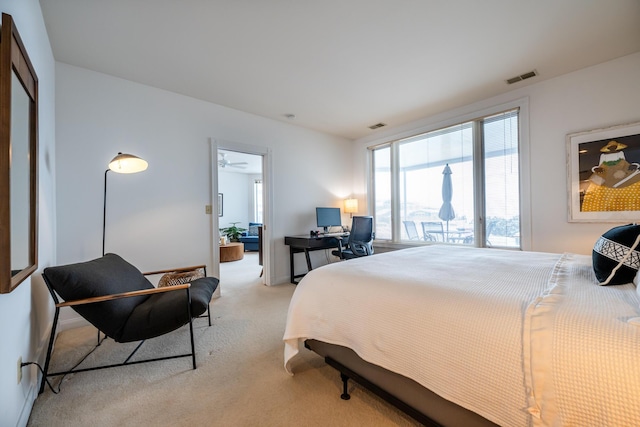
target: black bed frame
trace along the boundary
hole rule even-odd
[[[305,347],[324,358],[325,363],[339,372],[343,387],[341,396],[342,400],[349,400],[348,383],[350,379],[362,386],[425,426],[438,427],[436,426],[495,427],[494,423],[475,413],[459,406],[441,397],[410,379],[364,361],[351,349],[314,340],[305,340]]]
[[[349,400],[350,396],[348,392],[348,381],[351,379],[413,418],[425,426],[441,427],[441,424],[437,423],[427,416],[386,391],[333,359],[330,357],[325,357],[325,363],[332,367],[340,372],[341,379],[343,383],[343,392],[340,399]]]

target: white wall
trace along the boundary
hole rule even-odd
[[[350,141],[308,130],[286,123],[272,120],[57,62],[56,67],[57,151],[58,263],[68,263],[91,259],[101,255],[103,179],[107,163],[119,151],[137,155],[149,161],[148,171],[133,175],[108,174],[107,251],[118,253],[142,270],[206,263],[210,260],[210,217],[204,213],[204,206],[211,203],[209,138],[268,148],[272,151],[274,217],[272,227],[275,284],[289,281],[288,249],[284,244],[284,235],[304,233],[315,227],[315,205],[337,205],[352,189],[351,159],[343,154]]]
[[[529,97],[530,194],[532,243],[531,249],[535,251],[590,254],[594,244],[600,234],[617,224],[605,223],[569,223],[567,209],[567,174],[565,138],[570,133],[640,121],[640,109],[638,105],[640,98],[640,52],[628,56],[515,90],[500,96],[398,127],[384,130],[374,136],[357,140],[353,147],[356,178],[353,190],[362,195],[366,194],[366,147],[378,143],[395,139],[399,135],[405,135],[413,130],[524,97]]]
[[[38,270],[11,293],[0,295],[0,425],[5,426],[25,426],[39,387],[35,367],[24,367],[22,383],[17,384],[17,363],[19,356],[24,361],[38,361],[43,364],[52,313],[52,303],[41,276],[42,269],[54,263],[55,257],[54,205],[55,147],[54,71],[55,65],[38,0],[0,0],[0,11],[12,15],[39,80],[39,148],[38,251]]]
[[[247,228],[250,220],[250,208],[252,199],[251,184],[253,181],[250,175],[236,172],[229,172],[219,169],[219,182],[218,187],[219,193],[223,193],[223,215],[219,219],[219,224],[220,228],[230,227],[232,222],[239,222],[238,227]]]

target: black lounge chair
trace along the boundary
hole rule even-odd
[[[201,270],[205,272],[196,276],[207,276],[203,266],[157,271],[144,274],[116,254],[107,254],[100,258],[85,262],[43,269],[43,276],[56,307],[41,384],[39,392],[43,392],[46,378],[72,373],[182,357],[192,356],[193,369],[197,369],[194,343],[192,319],[206,312],[210,324],[209,304],[213,293],[218,286],[219,280],[213,277],[199,277],[188,283],[176,284],[176,280],[160,280],[170,286],[154,287],[145,275],[169,273],[178,278],[177,282],[185,281],[185,272],[192,270]],[[69,306],[98,329],[98,339],[100,332],[120,343],[142,341],[123,363],[52,373],[48,373],[60,308]],[[135,361],[129,361],[146,339],[157,337],[189,324],[191,353]],[[60,303],[58,295],[65,301]]]

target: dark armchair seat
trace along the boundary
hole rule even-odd
[[[166,334],[190,322],[189,314],[186,310],[174,309],[178,307],[185,307],[187,301],[185,292],[164,292],[151,295],[143,302],[136,306],[122,328],[120,338],[114,340],[120,342],[138,341]],[[190,294],[191,300],[190,304],[191,318],[198,317],[206,312],[213,293],[217,287],[217,279],[210,277],[198,279],[191,283]]]
[[[219,283],[218,279],[213,277],[200,277],[188,283],[156,288],[139,270],[116,254],[107,254],[100,258],[85,262],[46,268],[42,274],[56,305],[56,310],[44,369],[45,373],[40,391],[43,392],[45,378],[63,373],[47,374],[60,307],[69,306],[104,334],[117,342],[141,341],[168,333],[185,325],[190,324],[191,353],[182,355],[157,358],[151,360],[160,360],[177,357],[192,356],[194,370],[196,366],[193,340],[192,319],[207,312],[211,298]],[[127,364],[126,360],[124,364],[104,366],[111,367]],[[65,301],[59,302],[58,295]]]

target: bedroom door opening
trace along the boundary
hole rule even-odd
[[[221,140],[211,140],[211,173],[212,205],[211,256],[212,271],[221,281],[221,287],[232,286],[235,281],[250,280],[255,275],[257,281],[269,286],[272,282],[271,273],[270,239],[271,197],[272,192],[270,174],[270,150],[264,147],[252,146]],[[233,239],[228,238],[226,243],[220,238],[230,234]]]

